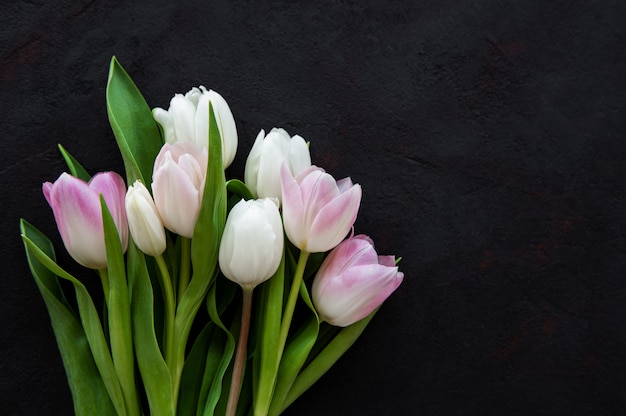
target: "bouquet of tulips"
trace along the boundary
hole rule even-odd
[[[169,109],[151,109],[116,58],[112,59],[106,93],[108,116],[124,162],[126,179],[113,172],[91,174],[60,145],[69,172],[43,185],[43,193],[52,210],[65,247],[76,263],[95,271],[76,278],[57,263],[51,240],[23,219],[20,227],[31,271],[46,304],[62,358],[77,415],[278,415],[321,377],[358,338],[382,302],[398,287],[403,278],[394,256],[378,256],[369,237],[354,234],[353,227],[360,204],[362,188],[347,178],[337,181],[322,169],[311,164],[308,142],[281,129],[259,133],[246,161],[244,180],[226,179],[225,170],[235,158],[238,142],[235,120],[227,103],[217,92],[200,87],[173,97]],[[99,277],[102,284],[102,307],[98,308],[83,281]]]

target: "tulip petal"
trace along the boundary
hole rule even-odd
[[[312,252],[323,252],[331,249],[341,242],[346,236],[355,222],[359,208],[361,199],[361,187],[357,184],[347,191],[337,197],[320,209],[313,221],[310,230],[311,237],[308,242],[307,251]]]
[[[289,153],[287,159],[289,162],[289,168],[294,175],[298,175],[306,169],[311,166],[311,161],[309,149],[304,139],[301,136],[297,135],[292,137],[289,146]]]
[[[283,220],[285,232],[292,243],[301,249],[306,245],[308,233],[308,229],[304,223],[304,205],[301,191],[296,179],[292,175],[284,163],[281,167],[281,186],[283,210]]]
[[[175,141],[195,142],[195,119],[196,109],[193,103],[180,94],[177,94],[171,99],[169,111],[173,119],[176,139]]]
[[[258,197],[257,189],[260,160],[263,149],[263,144],[265,133],[263,128],[258,134],[246,161],[244,173],[244,181],[255,197]]]
[[[336,198],[340,193],[332,176],[326,173],[320,168],[313,170],[306,170],[307,174],[301,178],[300,174],[297,178],[303,199],[303,203],[306,208],[307,223],[310,227],[314,219],[315,214],[321,210],[326,205]]]
[[[70,255],[80,264],[86,267],[99,269],[106,267],[106,253],[99,196],[89,188],[87,183],[64,172],[54,184],[44,184],[44,193],[52,208],[58,228],[65,246]]]
[[[194,125],[195,133],[193,142],[200,147],[204,148],[208,148],[209,138],[209,97],[205,94],[203,94],[197,98],[197,107],[195,111],[195,118]]]
[[[259,198],[281,195],[280,169],[289,145],[289,138],[282,136],[276,132],[272,132],[266,137],[263,145],[262,152],[258,169],[258,185],[257,192]]]
[[[127,250],[128,236],[128,225],[124,203],[126,191],[126,187],[123,178],[119,175],[113,172],[103,172],[93,176],[88,185],[97,195],[102,194],[116,226],[120,239],[123,251]]]
[[[403,274],[397,271],[397,268],[391,268],[375,264],[352,267],[338,278],[325,280],[323,285],[318,284],[314,289],[314,299],[319,312],[329,324],[340,326],[347,326],[365,317],[383,302],[402,282]]]
[[[174,143],[176,140],[176,136],[174,124],[171,114],[167,111],[161,108],[154,108],[152,114],[153,112],[153,117],[162,127],[165,138],[166,143]]]
[[[199,191],[195,188],[184,170],[180,168],[173,162],[165,163],[154,175],[152,188],[153,188],[155,204],[166,228],[178,234],[188,238],[193,237],[193,231],[199,212]]]
[[[224,168],[227,168],[232,162],[235,156],[238,144],[238,139],[235,121],[230,108],[225,100],[220,94],[210,89],[207,94],[213,108],[221,138],[222,146],[222,156]]]

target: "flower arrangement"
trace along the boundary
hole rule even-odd
[[[279,415],[330,368],[358,338],[385,299],[399,286],[403,278],[394,256],[378,256],[371,238],[351,232],[359,209],[363,189],[348,178],[338,180],[312,163],[307,142],[280,129],[259,133],[246,161],[244,180],[226,178],[225,170],[235,158],[238,144],[236,125],[228,104],[217,92],[201,87],[173,96],[169,109],[151,109],[119,62],[112,58],[106,93],[108,116],[124,162],[126,179],[113,171],[92,175],[60,145],[69,172],[43,185],[43,194],[51,207],[65,247],[75,262],[98,273],[102,284],[103,308],[99,311],[83,281],[91,276],[75,277],[58,265],[51,241],[27,221],[21,219],[21,231],[31,272],[45,301],[64,364],[76,415],[202,415]],[[70,287],[76,296],[65,295]],[[59,278],[70,283],[61,286]]]

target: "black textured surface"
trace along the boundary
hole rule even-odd
[[[401,255],[406,279],[352,350],[285,414],[290,415],[621,415],[626,413],[626,165],[626,81],[626,4],[622,1],[378,1],[263,2],[241,1],[31,1],[10,2],[0,17],[0,113],[3,117],[0,150],[4,274],[1,279],[2,352],[0,410],[7,415],[71,415],[71,399],[45,306],[28,271],[19,236],[18,219],[21,215],[52,237],[65,264],[70,264],[39,186],[65,169],[55,144],[61,143],[91,171],[123,168],[107,120],[104,97],[109,60],[115,54],[133,78],[151,106],[167,106],[171,95],[201,83],[220,92],[232,106],[240,136],[240,151],[228,175],[241,177],[245,158],[259,129],[280,126],[311,141],[312,160],[339,178],[348,175],[363,186],[364,198],[356,232],[371,234],[381,252]]]

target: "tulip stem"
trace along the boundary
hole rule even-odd
[[[293,279],[284,313],[282,318],[280,336],[278,346],[278,362],[280,362],[286,342],[298,295],[303,279],[304,272],[308,258],[310,254],[309,252],[302,250],[300,253]]]
[[[163,291],[165,300],[165,324],[164,349],[166,364],[170,370],[174,368],[174,341],[175,319],[175,310],[176,306],[174,297],[172,284],[167,265],[162,255],[155,256],[155,258],[161,274]]]
[[[243,375],[243,370],[245,365],[248,337],[250,326],[252,298],[253,288],[243,288],[243,295],[241,323],[238,342],[230,388],[226,412],[225,416],[235,416],[237,409]]]
[[[177,298],[179,303],[181,300],[184,292],[189,282],[190,276],[190,261],[191,238],[181,237],[181,263],[179,281],[178,294]]]

